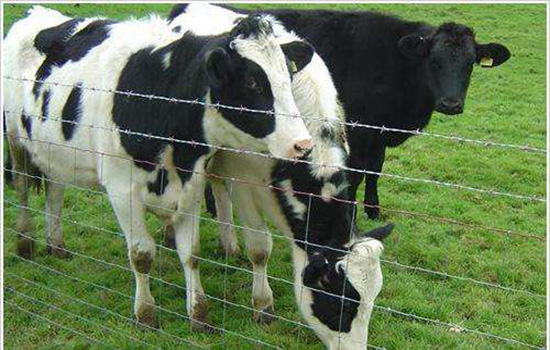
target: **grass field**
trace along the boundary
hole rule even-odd
[[[102,342],[98,343],[4,303],[4,347],[12,349],[91,349],[110,347],[131,349],[148,347],[136,339],[164,348],[191,348],[166,333],[214,348],[243,349],[262,348],[258,344],[228,333],[217,335],[192,334],[187,321],[166,311],[159,314],[163,332],[147,331],[105,310],[132,318],[132,300],[119,294],[62,276],[40,265],[47,266],[79,279],[109,288],[129,296],[133,295],[133,276],[129,271],[77,256],[67,260],[58,260],[45,254],[44,246],[40,245],[35,265],[15,257],[14,234],[8,229],[15,226],[16,210],[10,203],[17,200],[12,188],[4,188],[4,296],[6,300]],[[469,5],[413,5],[395,4],[331,5],[291,5],[298,8],[375,9],[434,24],[451,20],[474,26],[479,42],[498,41],[506,44],[513,54],[509,62],[496,69],[475,69],[464,115],[454,117],[436,114],[426,131],[546,148],[546,63],[546,8],[541,4]],[[472,229],[415,216],[403,215],[385,210],[382,220],[396,222],[396,230],[386,243],[385,259],[523,290],[541,295],[545,294],[545,242],[536,239],[504,235],[484,229]],[[383,263],[384,286],[377,300],[377,305],[540,346],[545,346],[545,299],[520,292],[506,291],[451,278],[444,278]],[[544,154],[475,145],[419,136],[399,148],[389,150],[384,172],[436,180],[513,193],[546,196],[546,158]],[[380,184],[382,206],[423,213],[545,237],[546,225],[546,203],[489,195],[382,177]],[[81,224],[64,223],[67,249],[127,267],[125,242],[119,237],[93,228],[119,230],[106,196],[69,188],[65,200],[65,218]],[[376,310],[371,321],[369,344],[393,349],[456,348],[516,348],[521,346]],[[241,335],[289,349],[323,349],[322,344],[311,331],[280,320],[268,326],[253,323],[251,311],[211,300],[210,313],[214,324]],[[227,274],[224,268],[210,263],[201,263],[203,285],[208,294],[241,305],[250,306],[251,275],[240,271]],[[69,15],[80,16],[137,17],[153,12],[168,14],[171,4],[102,5],[101,4],[51,5]],[[184,286],[184,277],[175,252],[159,250],[152,275],[173,284]],[[185,315],[184,289],[153,280],[152,289],[158,305]],[[299,321],[291,285],[272,280],[277,315]],[[270,275],[292,280],[291,254],[285,242],[277,238],[269,267]],[[222,263],[227,262],[218,252],[214,223],[205,220],[201,224],[202,257]],[[4,4],[4,30],[23,15],[28,5]],[[40,213],[35,213],[36,235],[43,243],[44,219]],[[244,257],[227,261],[232,265],[249,269],[251,264]],[[162,226],[151,216],[150,228],[160,240]],[[32,207],[39,211],[44,210],[44,197],[33,196]],[[366,228],[381,224],[361,218],[359,226]],[[100,307],[95,308],[72,299],[66,295]],[[253,8],[282,6],[251,4]],[[28,299],[17,293],[24,293],[41,301]],[[56,305],[59,310],[43,303]]]

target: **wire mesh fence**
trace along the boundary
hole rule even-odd
[[[214,292],[204,291],[204,297],[215,305],[216,322],[203,322],[183,313],[181,307],[174,309],[174,303],[162,298],[161,294],[169,290],[183,301],[190,284],[184,285],[180,279],[176,282],[166,278],[167,269],[177,270],[179,266],[168,266],[165,260],[177,258],[178,250],[155,241],[157,266],[149,271],[149,278],[157,289],[156,297],[160,302],[149,304],[157,310],[160,327],[137,322],[132,316],[128,306],[135,300],[130,287],[123,292],[74,273],[63,271],[63,261],[52,263],[37,253],[51,247],[51,242],[28,232],[22,232],[5,224],[4,229],[11,239],[23,238],[33,242],[33,255],[39,257],[35,260],[6,251],[5,294],[6,303],[11,309],[23,312],[95,343],[114,348],[123,347],[113,341],[112,334],[117,334],[130,344],[147,348],[159,348],[153,337],[166,337],[176,345],[193,348],[230,348],[241,341],[253,347],[270,348],[282,348],[272,337],[263,338],[234,323],[232,318],[240,312],[270,319],[287,326],[304,344],[319,342],[308,335],[302,335],[304,329],[311,334],[312,326],[292,312],[278,314],[234,301],[227,288],[236,273],[246,276],[246,280],[264,279],[289,296],[298,286],[301,294],[305,289],[338,299],[341,304],[340,322],[345,302],[362,303],[345,296],[345,290],[338,294],[310,286],[298,285],[291,272],[276,275],[246,267],[246,263],[226,254],[216,259],[203,256],[200,252],[192,252],[191,259],[222,277]],[[262,188],[273,193],[289,193],[310,198],[306,209],[306,237],[302,239],[270,229],[261,229],[211,217],[206,214],[146,202],[140,203],[150,209],[190,218],[195,222],[208,223],[244,231],[253,236],[264,236],[275,240],[275,247],[279,244],[301,245],[307,249],[320,249],[347,256],[340,266],[348,273],[349,256],[356,254],[350,247],[344,249],[312,242],[308,239],[312,198],[342,203],[353,207],[353,212],[367,205],[360,201],[285,188],[272,183],[251,181],[245,177],[226,176],[201,171],[177,168],[178,172],[201,176],[213,181],[224,181],[231,189],[233,184],[252,189]],[[163,137],[110,126],[88,124],[76,121],[69,121],[50,115],[48,123],[71,123],[92,132],[121,134],[173,143],[180,143],[190,147],[202,147],[278,161],[322,167],[336,167],[340,171],[367,173],[420,185],[441,187],[456,192],[480,193],[486,201],[498,198],[544,206],[546,199],[536,195],[491,189],[439,180],[354,169],[341,165],[323,164],[305,159],[292,159],[276,157],[269,154],[194,141]],[[131,277],[135,270],[124,261],[124,249],[120,247],[126,235],[111,224],[104,226],[82,217],[72,219],[35,206],[23,204],[5,197],[3,202],[6,210],[32,212],[34,217],[45,216],[47,222],[61,222],[75,230],[83,230],[105,235],[101,236],[102,244],[108,245],[116,239],[120,254],[114,254],[112,249],[105,249],[105,253],[95,257],[80,243],[78,249],[68,246],[56,247],[69,256]],[[34,180],[70,188],[80,197],[87,195],[102,197],[107,200],[116,200],[118,194],[80,185],[78,179],[77,160],[80,154],[93,154],[99,162],[99,183],[103,184],[103,163],[109,157],[132,163],[134,159],[94,149],[86,149],[69,144],[17,135],[18,141],[47,148],[49,154],[63,149],[75,153],[67,162],[67,177],[61,180],[11,169],[4,170],[27,181]],[[394,275],[399,275],[400,271],[426,275],[440,283],[449,281],[502,294],[506,297],[535,299],[543,307],[545,296],[539,292],[496,280],[487,280],[402,262],[394,258],[380,258],[385,273],[391,268]],[[401,309],[374,302],[374,319],[383,313],[398,319],[418,323],[427,327],[439,327],[459,337],[469,334],[491,344],[537,348],[541,347],[518,339],[511,334],[487,331],[483,328],[464,326],[466,320],[456,319],[452,321],[425,316],[414,310]],[[505,235],[510,246],[527,240],[532,244],[544,244],[545,236],[540,232],[526,232],[397,208],[375,206],[389,213],[439,225],[463,228],[486,234]],[[528,152],[545,156],[546,150],[536,147],[473,139],[464,137],[349,123],[341,121],[344,126],[378,129],[382,132],[407,133],[463,143],[475,146],[503,148],[515,152]],[[130,98],[156,100],[174,104],[178,103],[200,105],[217,109],[229,109],[241,112],[272,113],[239,107],[208,103],[196,100],[184,100],[126,91],[120,91],[78,85],[83,89],[94,93],[121,94]],[[103,301],[90,301],[84,296],[90,288],[121,297],[125,306],[118,309],[108,308]],[[206,327],[214,341],[174,331],[175,325],[198,323]],[[35,83],[51,84],[53,88],[74,88],[75,85],[33,79],[4,76],[3,78],[26,84]],[[72,281],[74,287],[64,291],[48,283],[48,276],[53,276]],[[18,110],[4,109],[5,118],[24,116],[37,121],[45,119],[43,115],[34,115]],[[391,345],[367,343],[365,339],[353,346],[380,349]],[[30,266],[37,271],[32,277],[18,272],[18,266]],[[133,326],[120,330],[112,323],[113,318]],[[132,329],[141,327],[156,331],[152,334],[142,334]],[[68,325],[76,323],[94,330],[89,332]],[[270,264],[285,263],[290,269],[296,261],[275,261]],[[294,116],[303,119],[325,121],[315,116]],[[102,313],[106,319],[91,314],[84,309]],[[165,163],[149,163],[155,168],[164,167]],[[77,313],[68,306],[80,305]],[[127,177],[130,184],[133,180],[131,172]]]

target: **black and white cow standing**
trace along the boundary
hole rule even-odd
[[[29,237],[33,229],[28,210],[28,181],[16,172],[26,172],[30,162],[47,176],[48,243],[53,253],[63,251],[60,221],[64,183],[76,184],[80,186],[104,186],[127,241],[129,257],[136,281],[135,314],[140,323],[154,324],[154,300],[150,291],[148,273],[155,257],[155,242],[145,227],[144,210],[151,209],[174,224],[178,253],[185,271],[187,287],[187,309],[195,328],[204,329],[206,317],[206,299],[201,285],[197,259],[192,257],[199,252],[198,216],[204,185],[204,164],[215,152],[215,148],[180,142],[176,140],[271,152],[275,156],[300,157],[312,147],[311,137],[302,120],[291,116],[299,113],[292,95],[288,60],[299,67],[311,59],[312,48],[301,41],[279,46],[273,33],[274,22],[267,16],[249,16],[235,24],[230,32],[216,36],[197,35],[192,31],[193,22],[183,24],[176,34],[164,19],[154,17],[117,23],[100,19],[72,19],[42,7],[33,7],[27,17],[15,23],[5,39],[3,48],[4,74],[11,77],[46,81],[26,83],[4,79],[4,97],[8,140],[16,174],[15,185],[21,204],[16,230]],[[275,111],[274,115],[245,112],[92,91],[86,87],[153,94],[173,98]],[[18,242],[19,254],[29,253],[32,240],[21,235]],[[55,87],[54,82],[71,85],[73,88]]]
[[[496,67],[507,61],[511,54],[506,47],[498,43],[481,44],[476,41],[473,29],[461,24],[449,23],[433,26],[423,22],[415,22],[380,13],[367,11],[298,10],[294,9],[244,11],[230,6],[217,5],[243,14],[258,13],[269,13],[275,15],[288,29],[292,30],[312,44],[329,68],[342,101],[347,122],[410,130],[420,130],[428,125],[434,110],[449,115],[462,114],[473,68],[476,64],[486,68]],[[350,168],[366,170],[371,173],[349,172],[351,192],[354,197],[361,182],[365,179],[364,209],[368,216],[373,219],[379,217],[378,175],[382,170],[387,147],[397,147],[411,137],[412,133],[389,132],[359,127],[348,127],[348,137],[351,153],[348,164]],[[174,17],[185,11],[187,4],[174,6],[170,16]]]
[[[391,225],[377,229],[366,234],[352,234],[353,205],[349,201],[346,173],[339,168],[345,166],[348,153],[344,127],[339,122],[343,116],[329,71],[318,55],[314,53],[312,61],[293,77],[292,89],[297,105],[316,146],[306,158],[311,164],[271,160],[251,155],[242,155],[220,151],[210,161],[208,171],[213,174],[212,183],[217,204],[221,244],[228,253],[236,254],[238,247],[232,224],[232,202],[238,215],[246,242],[246,250],[253,267],[252,305],[256,311],[255,320],[269,321],[273,312],[273,295],[267,276],[267,265],[272,249],[272,239],[263,216],[267,216],[292,243],[295,297],[301,314],[316,333],[330,349],[354,349],[366,347],[369,321],[374,301],[382,286],[382,277],[379,258],[383,248],[380,240],[392,231]],[[177,27],[191,18],[203,24],[203,33],[218,34],[228,30],[242,16],[218,7],[200,3],[193,3],[187,7],[185,12],[172,20],[172,26]],[[284,43],[288,36],[280,35],[278,39]],[[233,181],[223,181],[227,178],[237,179]],[[299,39],[292,34],[293,40]]]

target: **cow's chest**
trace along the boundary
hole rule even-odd
[[[176,166],[177,162],[174,161],[174,153],[172,147],[168,147],[162,156],[162,160],[153,172],[148,174],[146,183],[142,188],[142,193],[145,203],[149,210],[162,217],[168,217],[179,211],[184,214],[188,212],[193,203],[200,202],[202,198],[202,193],[204,189],[205,177],[205,162],[210,157],[208,153],[197,158],[185,169]]]

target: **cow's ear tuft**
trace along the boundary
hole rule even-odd
[[[313,47],[307,43],[300,41],[293,41],[293,42],[282,44],[281,47],[284,53],[287,58],[291,63],[290,65],[293,73],[299,72],[306,66],[309,64],[312,58],[314,51]]]
[[[205,59],[206,63],[206,71],[211,84],[215,86],[220,86],[226,78],[229,66],[229,58],[227,52],[222,48],[217,48],[206,53]]]
[[[394,223],[389,223],[388,225],[381,227],[376,228],[364,234],[363,233],[363,237],[368,238],[373,238],[377,240],[382,241],[391,233],[394,227]]]
[[[309,263],[304,270],[302,275],[303,279],[303,284],[308,287],[313,288],[317,288],[317,282],[327,273],[329,269],[329,265],[327,260],[322,254],[318,253],[313,253],[309,258]]]
[[[489,68],[493,67],[498,66],[505,62],[510,58],[511,54],[509,50],[505,46],[498,43],[490,43],[486,44],[476,44],[476,63],[481,64],[482,67]]]
[[[398,49],[402,54],[411,59],[419,59],[428,56],[430,48],[430,43],[428,39],[417,34],[411,34],[401,38],[398,43]]]

